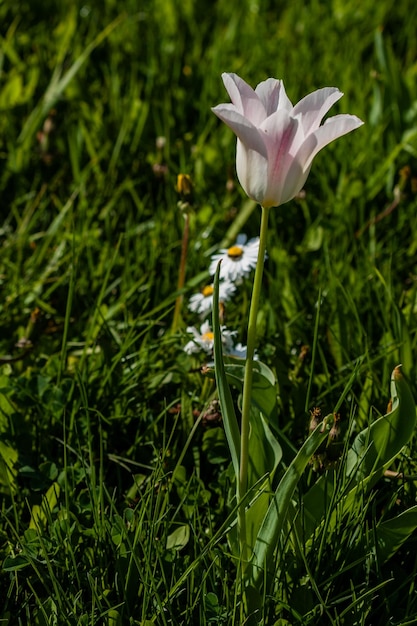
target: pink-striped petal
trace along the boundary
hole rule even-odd
[[[246,144],[249,149],[257,151],[266,158],[267,156],[267,150],[260,131],[246,118],[236,110],[235,106],[230,104],[222,104],[212,108],[212,111],[233,130],[239,139]]]
[[[308,136],[298,152],[296,157],[304,171],[310,168],[314,158],[320,150],[336,139],[363,125],[363,123],[357,116],[345,114],[341,114],[329,118],[323,125],[318,127],[315,131]]]
[[[289,113],[293,110],[293,106],[286,93],[283,82],[280,80],[269,78],[265,81],[259,83],[255,90],[255,92],[262,102],[266,112],[266,115],[269,116],[279,109],[283,109]]]
[[[266,109],[256,93],[245,81],[235,74],[222,73],[223,82],[232,102],[235,106],[237,110],[256,126],[260,124],[266,117]]]
[[[306,96],[296,104],[293,111],[293,115],[300,115],[304,131],[306,136],[317,129],[326,113],[330,110],[334,103],[338,101],[344,94],[336,88],[322,88]]]
[[[286,188],[286,180],[288,171],[293,161],[295,150],[293,144],[297,137],[300,123],[298,119],[289,117],[286,111],[282,110],[278,110],[275,114],[269,117],[260,128],[260,131],[265,133],[264,138],[268,153],[268,183],[265,202],[270,206],[277,206],[282,203],[281,198],[287,195]]]

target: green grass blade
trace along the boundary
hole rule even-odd
[[[25,157],[24,153],[28,146],[26,142],[31,141],[40,125],[61,96],[66,88],[92,53],[110,34],[121,22],[126,16],[119,16],[109,24],[88,44],[80,55],[62,77],[60,64],[55,68],[49,85],[40,101],[32,111],[25,123],[19,136],[17,142],[20,151],[19,154],[23,162]],[[16,161],[20,164],[21,161],[19,157]],[[61,50],[60,57],[64,55]],[[69,40],[66,44],[70,45]]]

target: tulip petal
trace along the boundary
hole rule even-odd
[[[293,163],[295,154],[298,150],[297,137],[299,137],[299,128],[300,122],[298,118],[290,117],[286,111],[281,109],[267,119],[261,127],[260,131],[265,133],[264,139],[268,152],[268,185],[264,202],[264,206],[277,206],[282,203],[282,197],[287,197],[287,173]],[[289,185],[292,187],[292,180]],[[297,142],[294,148],[294,142]]]
[[[286,93],[283,82],[277,79],[269,78],[267,80],[260,83],[256,87],[255,92],[259,97],[265,108],[267,116],[269,116],[279,109],[283,109],[289,113],[293,110],[293,106]]]
[[[350,132],[364,124],[357,116],[346,114],[341,114],[329,118],[323,125],[318,127],[315,131],[308,136],[296,155],[296,157],[304,171],[310,168],[312,161],[319,151],[334,140]]]
[[[300,115],[303,129],[306,136],[318,128],[324,116],[329,110],[344,94],[336,88],[322,88],[306,96],[296,104],[293,111],[293,115]]]
[[[289,152],[290,148],[299,125],[299,120],[288,115],[287,111],[280,109],[268,117],[259,128],[259,132],[263,137],[268,150],[268,157],[277,158],[277,152],[284,153]]]
[[[283,204],[294,198],[302,189],[308,177],[310,171],[311,165],[307,169],[303,170],[299,162],[295,159],[294,159],[287,171],[285,181],[285,186],[281,195],[280,203]]]
[[[232,102],[235,106],[237,110],[256,126],[260,124],[266,117],[266,111],[262,102],[254,90],[242,79],[234,73],[223,73],[222,76],[223,82]]]
[[[212,108],[212,111],[235,132],[237,136],[249,149],[260,153],[263,157],[267,158],[267,149],[263,140],[262,135],[259,131],[249,120],[236,110],[235,106],[230,104],[222,104]]]
[[[236,169],[238,178],[241,185],[248,196],[255,201],[262,204],[264,199],[268,184],[268,158],[257,151],[248,148],[247,144],[238,139],[237,143],[236,158]]]

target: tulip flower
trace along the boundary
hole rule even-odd
[[[266,208],[280,205],[292,199],[303,187],[310,171],[313,159],[320,150],[332,141],[361,126],[363,122],[354,115],[342,114],[329,118],[321,125],[322,119],[334,103],[344,95],[336,88],[322,88],[308,95],[293,106],[286,94],[282,80],[270,78],[262,82],[254,90],[242,79],[234,73],[225,73],[221,76],[232,103],[218,105],[211,110],[236,133],[237,139],[236,170],[240,183],[248,196]]]
[[[307,178],[314,158],[319,151],[332,141],[361,126],[363,122],[357,116],[342,114],[329,118],[322,124],[323,118],[343,94],[337,88],[322,88],[308,95],[294,106],[287,96],[282,81],[270,78],[258,85],[254,90],[236,74],[223,73],[222,78],[232,103],[218,105],[211,110],[232,129],[237,137],[236,169],[239,180],[247,195],[261,205],[261,224],[248,324],[246,356],[241,405],[240,430],[227,398],[229,393],[225,371],[216,366],[216,379],[220,392],[224,422],[229,425],[225,429],[232,455],[236,475],[237,527],[243,577],[251,557],[247,531],[245,503],[248,489],[249,443],[252,409],[252,389],[258,313],[265,255],[269,212],[272,208],[287,202],[300,192]],[[220,333],[217,307],[213,311],[214,334]],[[215,341],[215,362],[221,363],[221,342]],[[220,271],[218,267],[215,281],[217,291]],[[240,435],[240,451],[235,441]]]

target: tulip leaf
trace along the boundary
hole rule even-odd
[[[248,483],[249,490],[264,474],[269,474],[271,480],[278,464],[282,457],[282,450],[280,445],[269,427],[267,419],[263,415],[257,411],[251,410],[251,423],[249,441]]]
[[[362,492],[372,486],[389,466],[412,437],[416,423],[416,407],[409,387],[398,366],[393,371],[391,378],[391,386],[392,406],[390,411],[358,434],[353,443],[346,457],[345,476],[345,485],[339,489],[343,488],[346,494],[345,498],[340,502],[344,512],[351,511],[358,501],[358,490]],[[314,530],[327,516],[327,511],[332,505],[332,500],[336,487],[336,472],[331,470],[319,478],[303,499],[304,518],[303,523],[303,532],[306,537],[310,536]],[[336,523],[336,514],[327,522],[328,530]],[[339,509],[337,517],[340,519],[341,510]]]
[[[356,483],[372,475],[374,479],[379,477],[395,458],[412,437],[416,423],[416,408],[412,394],[399,366],[392,371],[391,382],[391,389],[392,407],[390,411],[359,433],[355,439],[346,459],[346,475]]]
[[[237,481],[239,477],[240,457],[240,434],[233,401],[226,375],[223,359],[219,309],[219,286],[220,264],[219,262],[214,279],[213,308],[214,355],[215,371],[215,375],[219,399],[226,436],[231,454],[232,462]]]
[[[395,553],[407,539],[417,528],[417,506],[413,506],[403,512],[396,517],[380,523],[376,528],[377,550],[378,559],[381,564],[385,562],[395,554]]]
[[[272,481],[277,467],[282,457],[282,450],[269,425],[275,413],[277,402],[276,383],[274,374],[267,366],[259,361],[254,361],[251,395],[251,410],[249,444],[248,483],[248,490],[253,489],[253,499],[246,511],[246,520],[247,542],[250,549],[254,548],[256,537],[270,502],[272,491]],[[241,359],[226,358],[225,371],[228,381],[242,391],[245,371],[245,366]]]
[[[258,361],[254,361],[251,395],[251,408],[249,446],[248,479],[248,491],[252,491],[252,500],[246,511],[246,520],[247,542],[249,548],[253,549],[257,534],[267,510],[271,499],[272,487],[271,483],[277,467],[282,457],[282,450],[270,427],[271,419],[275,414],[277,399],[274,374],[266,365]],[[226,357],[224,367],[228,382],[242,391],[245,370],[245,366],[241,359]],[[229,541],[232,551],[238,555],[238,545],[236,533],[236,528],[229,534]]]
[[[282,449],[269,427],[267,419],[259,411],[251,410],[251,425],[249,443],[248,484],[248,490],[253,490],[256,497],[246,510],[247,545],[253,550],[256,538],[268,508],[272,494],[272,482],[275,472],[282,457]],[[264,477],[261,485],[258,481]]]
[[[273,415],[277,402],[276,382],[274,374],[266,365],[259,361],[253,361],[253,374],[251,394],[251,402],[253,407],[261,412],[264,416],[268,418]],[[243,389],[243,384],[245,367],[244,363],[236,363],[237,359],[233,359],[229,357],[225,365],[225,370],[229,383],[233,384],[238,387],[240,391]]]
[[[333,421],[333,414],[324,418],[323,422],[314,430],[302,446],[284,474],[273,496],[257,536],[252,559],[247,570],[247,582],[258,590],[264,577],[265,571],[270,564],[275,550],[278,544],[279,538],[291,504],[291,500],[298,483],[311,458],[327,437]]]

